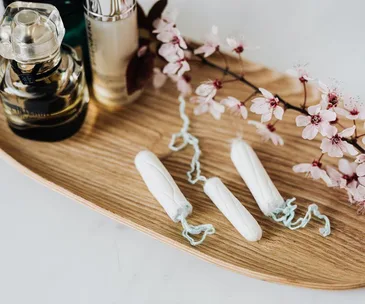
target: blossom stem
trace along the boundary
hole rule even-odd
[[[364,134],[357,135],[356,138],[357,139],[361,138],[361,137],[365,136],[365,132]]]
[[[357,133],[356,121],[354,120],[353,119],[353,123],[355,127],[355,129],[354,136],[356,140],[358,134]]]
[[[227,70],[228,72],[229,67],[227,59],[225,55],[219,50],[218,51],[218,52],[223,59],[224,61],[225,66],[225,70]],[[198,57],[200,57],[199,55]]]
[[[304,101],[302,105],[303,110],[304,109],[306,108],[307,96],[307,90],[306,83],[305,81],[301,82],[303,83],[304,95]]]
[[[276,119],[271,125],[272,127],[276,125],[276,123],[280,121],[281,120]]]
[[[231,80],[226,80],[222,81],[222,83],[226,83],[235,82],[239,80],[237,79],[229,79]]]
[[[321,153],[320,157],[318,158],[318,162],[319,164],[324,155],[324,153]]]
[[[242,78],[244,74],[244,66],[241,54],[242,53],[238,54],[239,58],[239,61],[241,69],[241,74],[240,74]]]
[[[254,91],[253,93],[248,96],[245,100],[240,103],[244,105],[246,102],[247,102],[257,94],[257,91]]]

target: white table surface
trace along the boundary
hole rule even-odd
[[[321,291],[281,285],[256,280],[226,270],[187,254],[113,221],[29,179],[0,159],[0,303],[13,304],[27,303],[32,304],[54,304],[75,303],[79,304],[144,303],[267,303],[364,303],[365,289],[346,291]],[[311,61],[316,72],[322,76],[334,76],[346,82],[346,86],[358,94],[365,95],[363,71],[365,67],[365,49],[363,32],[365,25],[363,14],[365,7],[362,1],[247,1],[175,0],[174,3],[183,9],[179,21],[184,32],[197,39],[214,23],[221,27],[224,33],[244,28],[248,37],[262,48],[250,57],[283,71],[297,59]],[[195,20],[200,20],[199,28],[188,20]],[[149,1],[141,1],[148,6]]]

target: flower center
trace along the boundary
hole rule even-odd
[[[244,50],[244,49],[243,45],[241,45],[237,47],[234,49],[235,52],[239,54],[243,52]]]
[[[180,40],[178,36],[174,36],[171,41],[172,44],[177,45],[180,43]]]
[[[270,132],[275,132],[276,130],[277,129],[273,126],[275,125],[273,125],[269,123],[268,125],[267,123],[267,127]]]
[[[318,114],[314,114],[316,115],[312,115],[311,118],[311,124],[318,125],[322,120],[321,116]]]
[[[356,109],[352,109],[350,112],[351,115],[358,115],[359,113],[359,111],[355,108]]]
[[[354,173],[354,174],[350,176],[351,175],[343,175],[342,178],[346,180],[346,184],[348,185],[349,184],[353,181],[358,181],[358,177],[356,173]]]
[[[274,97],[276,98],[271,98],[269,101],[271,107],[275,108],[279,103],[279,102],[278,98]]]
[[[337,133],[336,135],[334,135],[331,139],[331,143],[334,145],[336,145],[340,143],[342,139],[341,138]]]
[[[328,108],[330,108],[337,107],[339,100],[337,94],[333,92],[329,92],[327,96],[328,96]]]
[[[223,86],[221,81],[217,79],[213,82],[213,86],[218,90],[222,88]]]
[[[302,76],[299,78],[300,82],[305,83],[309,81],[303,77],[305,76]]]
[[[312,162],[312,166],[321,168],[322,167],[322,163],[319,161],[315,160]]]

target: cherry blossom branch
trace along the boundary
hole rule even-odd
[[[228,64],[226,69],[222,67],[210,60],[206,58],[201,54],[196,54],[195,56],[200,59],[202,63],[210,67],[222,72],[224,75],[228,75],[232,76],[235,80],[239,81],[250,87],[253,91],[254,89],[253,96],[261,92],[258,87],[248,80],[242,75],[240,75],[230,70]],[[299,112],[305,115],[308,115],[308,112],[305,107],[306,106],[307,94],[306,85],[304,81],[303,83],[305,96],[303,105],[300,107],[294,105],[288,102],[282,98],[279,95],[275,95],[284,106],[285,110],[291,110]],[[365,153],[365,149],[357,142],[358,137],[353,138],[344,138],[345,141],[351,144],[361,153]],[[187,49],[193,49],[189,44]],[[252,98],[252,93],[248,98],[248,99]],[[342,126],[339,122],[335,122],[341,126]],[[223,55],[225,54],[220,53]],[[247,100],[243,101],[246,102]]]
[[[196,54],[195,56],[199,58],[203,64],[205,64],[208,66],[218,70],[222,72],[226,75],[229,75],[233,77],[238,81],[239,81],[245,84],[254,90],[256,94],[260,93],[259,89],[260,88],[255,85],[249,81],[242,75],[240,75],[230,70],[229,67],[225,68],[224,68],[213,62],[209,60],[202,55],[200,54]],[[300,107],[296,106],[293,105],[286,101],[278,95],[276,95],[276,96],[286,109],[296,111],[306,115],[308,115],[308,112],[304,109]],[[188,46],[189,49],[192,49],[192,46]]]

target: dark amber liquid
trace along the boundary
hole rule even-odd
[[[11,130],[16,134],[21,137],[34,140],[51,142],[63,140],[77,133],[83,124],[87,113],[87,104],[83,104],[83,108],[80,113],[73,118],[68,122],[64,124],[57,126],[51,126],[46,128],[42,127],[36,127],[28,129],[20,129],[16,126],[14,126],[10,123],[8,124]]]

